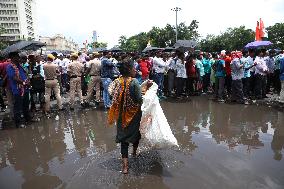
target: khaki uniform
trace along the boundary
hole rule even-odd
[[[83,103],[83,99],[81,85],[81,75],[83,71],[83,64],[78,61],[72,61],[68,66],[67,70],[69,74],[70,78],[70,104],[72,108],[74,107],[75,97],[75,92],[77,89],[77,93],[79,97],[81,103]]]
[[[95,87],[96,93],[96,101],[99,102],[101,98],[100,95],[100,87],[101,79],[100,75],[101,65],[101,61],[99,59],[95,58],[95,59],[90,61],[89,63],[90,71],[89,76],[90,74],[91,79],[88,85],[88,90],[86,100],[86,102],[90,102],[91,98],[92,98],[93,92],[94,87]]]
[[[58,65],[57,65],[52,62],[48,62],[43,65],[43,66],[45,77],[45,111],[50,111],[50,102],[51,90],[53,90],[55,94],[57,100],[57,104],[59,109],[62,109],[62,100],[60,94],[60,89],[59,84],[57,79],[57,75]]]

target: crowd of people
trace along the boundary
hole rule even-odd
[[[232,102],[244,104],[248,104],[250,100],[267,98],[266,94],[273,93],[279,95],[279,101],[284,102],[284,52],[280,51],[260,49],[256,50],[250,49],[247,51],[236,51],[230,52],[222,51],[219,53],[211,53],[198,51],[192,52],[182,52],[178,51],[170,52],[158,51],[141,54],[135,53],[114,53],[107,51],[100,53],[87,54],[83,53],[74,53],[70,55],[65,55],[61,53],[54,53],[45,55],[41,55],[34,53],[27,54],[24,52],[12,52],[6,57],[1,57],[0,62],[0,75],[1,79],[0,102],[1,110],[5,112],[6,106],[2,95],[6,95],[11,115],[14,119],[17,128],[24,126],[22,120],[22,114],[26,123],[33,121],[32,115],[38,108],[43,111],[47,116],[50,112],[50,101],[56,98],[59,111],[64,110],[62,99],[62,95],[69,93],[69,109],[74,111],[77,93],[81,107],[96,106],[103,102],[106,111],[112,106],[112,97],[109,92],[109,87],[112,82],[121,75],[119,69],[124,59],[131,59],[134,63],[135,73],[135,77],[140,84],[149,79],[154,81],[158,86],[158,96],[161,100],[166,98],[187,99],[194,95],[209,94],[213,94],[216,101],[221,102]],[[91,102],[94,96],[94,103]]]

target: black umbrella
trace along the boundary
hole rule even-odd
[[[143,53],[151,51],[162,50],[162,48],[154,47],[147,47],[142,51]]]
[[[114,47],[112,48],[108,51],[115,52],[122,52],[122,49],[121,49],[117,47]]]
[[[10,46],[9,46],[5,49],[3,51],[4,54],[7,55],[12,52],[17,52],[25,50],[34,50],[34,51],[46,45],[47,44],[37,41],[21,41],[19,42],[14,44]]]
[[[179,40],[175,43],[174,47],[178,50],[183,52],[187,51],[196,47],[197,43],[196,41],[190,40]]]
[[[175,50],[175,48],[171,47],[167,47],[162,51],[167,52],[171,52]]]

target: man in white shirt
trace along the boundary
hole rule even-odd
[[[162,52],[160,52],[160,51],[156,53],[156,55],[153,60],[153,65],[154,75],[153,79],[156,84],[158,85],[158,95],[161,99],[162,98],[164,97],[163,94],[164,74],[167,67],[167,63],[166,62],[162,57]]]
[[[67,70],[68,66],[70,63],[70,55],[67,55],[61,62],[60,69],[61,67],[61,79],[62,83],[63,93],[66,93],[67,89],[68,81],[68,77]]]
[[[177,59],[176,57],[176,53],[172,53],[172,56],[169,58],[168,63],[168,73],[167,71],[168,79],[168,92],[169,96],[171,96],[174,88],[175,77],[176,73],[175,75],[176,69],[176,63]]]
[[[255,66],[255,95],[257,99],[261,99],[266,98],[266,76],[268,72],[268,69],[264,58],[265,54],[265,50],[259,50],[256,55],[257,55],[254,62]]]

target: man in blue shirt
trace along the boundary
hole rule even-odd
[[[226,76],[225,71],[225,61],[221,59],[217,59],[215,65],[216,72],[215,73],[216,80],[215,87],[215,97],[218,101],[219,102],[224,102],[224,98],[223,100],[224,94],[225,77]]]
[[[11,89],[13,97],[13,108],[14,118],[15,124],[17,128],[21,127],[25,127],[24,126],[21,122],[21,114],[23,113],[25,121],[27,122],[31,121],[31,118],[29,114],[29,86],[30,86],[28,77],[27,76],[26,72],[21,65],[21,59],[18,52],[13,52],[9,54],[9,58],[11,59],[11,64],[7,66],[6,71],[7,71],[7,75],[8,83]]]
[[[111,55],[111,54],[107,52],[103,52],[103,56],[101,60],[101,78],[104,90],[103,91],[103,97],[105,109],[109,109],[112,103],[110,99],[110,95],[108,91],[108,88],[111,83],[114,76],[114,70],[115,66],[113,62],[109,59]]]

